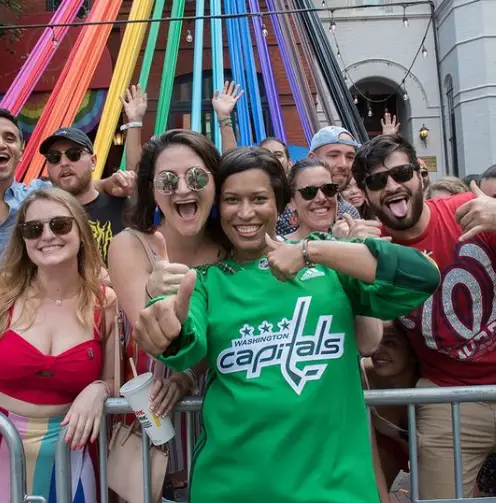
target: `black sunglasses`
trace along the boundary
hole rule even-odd
[[[60,163],[63,153],[70,162],[76,162],[80,160],[82,155],[86,150],[82,148],[78,148],[74,147],[64,151],[51,150],[46,153],[45,157],[48,163],[55,165]]]
[[[339,188],[338,184],[332,183],[328,183],[320,186],[309,186],[299,189],[297,189],[300,193],[304,200],[309,201],[314,199],[317,195],[319,190],[321,190],[325,197],[330,198],[334,197],[338,192],[338,188]]]
[[[179,182],[181,176],[172,171],[161,171],[155,178],[153,182],[155,189],[162,194],[167,195],[171,195],[177,191]],[[210,178],[210,172],[202,167],[190,167],[184,175],[185,182],[188,188],[193,191],[200,191],[208,185]]]
[[[412,179],[416,168],[413,164],[406,164],[404,165],[396,166],[388,170],[369,175],[365,179],[365,184],[369,190],[376,191],[384,189],[387,184],[388,178],[390,177],[397,183],[406,183]]]
[[[19,225],[22,237],[28,240],[39,239],[43,233],[44,225],[48,224],[51,231],[56,235],[65,235],[71,232],[73,227],[74,217],[64,216],[57,216],[47,220],[31,220]]]

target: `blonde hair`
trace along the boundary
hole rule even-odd
[[[460,179],[456,177],[452,176],[445,176],[434,182],[431,182],[428,188],[426,194],[427,199],[433,198],[432,197],[433,192],[438,191],[444,191],[449,193],[452,195],[468,192],[469,190],[465,183]]]
[[[3,255],[0,271],[0,337],[9,325],[9,310],[20,297],[24,295],[33,282],[37,274],[37,267],[29,258],[21,232],[20,227],[25,221],[26,213],[29,207],[34,201],[41,200],[51,201],[65,207],[74,219],[79,231],[81,242],[77,257],[78,271],[81,278],[81,286],[76,303],[76,316],[79,323],[84,327],[88,327],[88,313],[97,308],[100,312],[101,326],[104,326],[104,310],[106,303],[100,280],[102,261],[85,210],[77,200],[66,191],[56,188],[35,191],[26,198],[19,209],[16,220],[16,224]],[[31,311],[23,314],[30,328],[34,320],[35,311]]]

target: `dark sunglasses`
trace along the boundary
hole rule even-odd
[[[55,165],[60,163],[63,153],[68,160],[72,162],[76,162],[80,160],[82,155],[87,150],[80,148],[71,148],[65,151],[50,150],[46,153],[45,157],[48,163]]]
[[[60,216],[54,217],[48,220],[31,220],[19,225],[22,237],[28,240],[39,239],[43,233],[44,225],[48,224],[51,231],[56,235],[65,235],[71,232],[73,227],[74,217],[64,216]]]
[[[163,195],[171,195],[177,191],[180,177],[183,177],[188,188],[193,191],[200,191],[208,185],[210,178],[210,172],[202,167],[192,167],[187,170],[185,174],[181,176],[172,171],[162,171],[156,176],[153,182],[155,189]]]
[[[314,199],[317,195],[319,190],[321,190],[325,197],[330,198],[334,197],[338,192],[338,184],[332,183],[328,183],[320,186],[309,186],[299,189],[297,189],[300,193],[304,200],[309,201]]]
[[[384,189],[387,184],[388,178],[390,177],[397,183],[406,183],[412,179],[416,168],[411,164],[406,164],[404,165],[396,166],[388,170],[369,175],[365,179],[365,184],[369,190],[376,191]]]

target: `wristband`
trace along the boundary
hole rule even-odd
[[[131,122],[121,125],[120,127],[120,131],[124,131],[131,128],[141,128],[143,127],[143,123],[140,121],[133,121],[135,122]]]
[[[197,377],[195,372],[191,369],[187,369],[183,371],[183,375],[184,374],[189,377],[192,383],[192,388],[196,387],[197,381]]]
[[[218,122],[219,126],[222,128],[230,126],[232,126],[232,119],[230,118],[225,118],[223,119],[219,119]]]
[[[306,239],[304,240],[303,240],[301,245],[303,258],[306,267],[311,268],[315,267],[315,265],[311,260],[308,253],[308,240]]]
[[[172,296],[171,294],[166,294],[154,298],[150,298],[150,300],[148,300],[145,306],[146,309],[157,302],[164,300]]]

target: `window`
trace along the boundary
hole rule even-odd
[[[92,0],[84,0],[83,4],[80,10],[77,15],[77,17],[82,18],[86,17],[92,5]],[[62,2],[62,0],[46,0],[46,10],[50,12],[55,11],[56,11]]]
[[[191,126],[191,110],[192,100],[193,78],[193,74],[188,74],[175,79],[171,102],[171,106],[167,126],[168,129],[177,128],[184,128],[189,129]],[[202,133],[212,139],[214,132],[214,122],[215,118],[211,102],[213,95],[212,71],[205,71],[203,74],[202,97]],[[262,104],[262,110],[267,136],[271,136],[273,134],[268,107],[267,98],[265,91],[265,87],[261,78],[259,77],[260,96]],[[238,122],[234,114],[233,126],[237,137],[239,137],[237,129]],[[233,79],[230,71],[226,70],[224,74],[225,81]]]
[[[450,148],[452,174],[457,177],[459,176],[459,171],[457,147],[456,132],[456,125],[454,101],[454,97],[453,80],[450,74],[445,79],[446,96],[448,120],[448,129]]]

